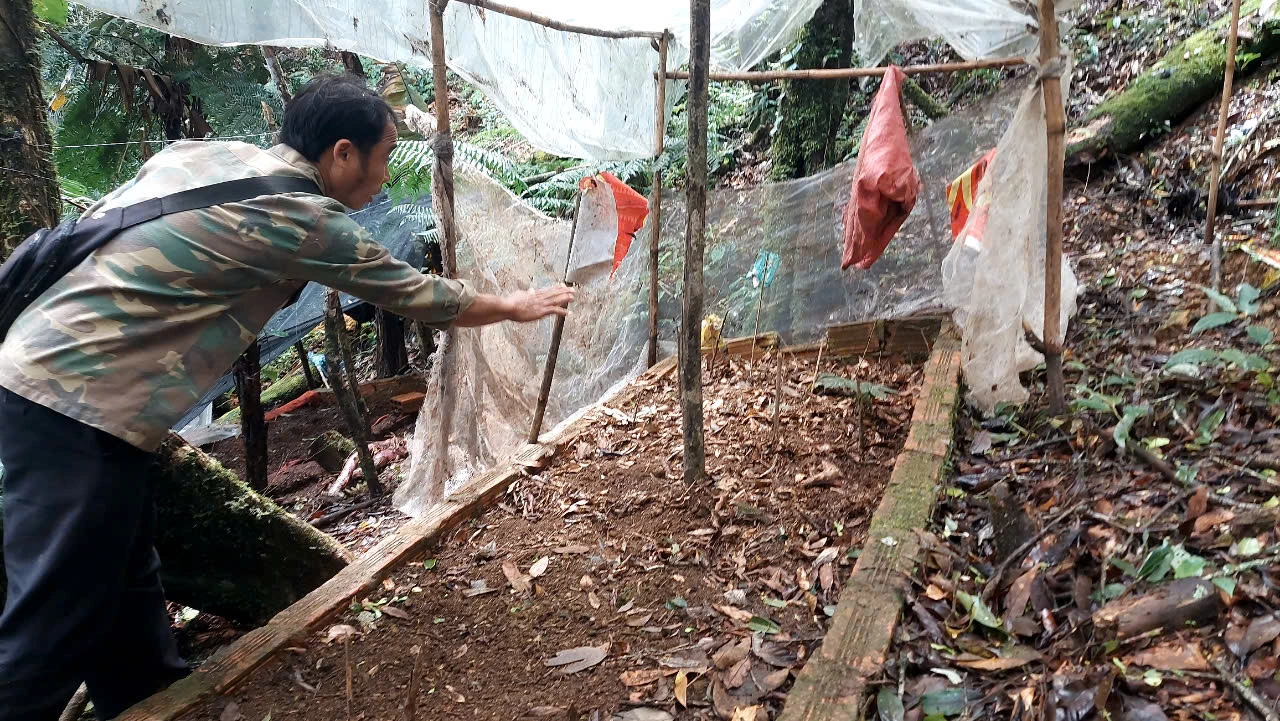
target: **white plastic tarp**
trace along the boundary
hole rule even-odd
[[[855,47],[863,64],[867,66],[879,65],[890,51],[900,44],[933,37],[941,38],[967,60],[995,57],[1015,57],[1030,54],[1038,47],[1037,2],[1025,0],[855,0]],[[1060,14],[1079,5],[1081,0],[1056,0],[1056,11]]]
[[[561,156],[595,159],[623,159],[651,157],[654,143],[657,55],[649,38],[611,39],[558,31],[455,1],[450,3],[445,14],[446,60],[450,68],[485,92],[524,137],[541,150]],[[257,44],[293,47],[331,47],[424,68],[430,66],[428,1],[418,0],[88,0],[82,5],[202,43],[218,45]],[[731,70],[749,68],[787,44],[816,10],[821,0],[712,0],[713,64]],[[593,0],[516,0],[520,8],[564,23],[609,30],[672,31],[674,39],[669,51],[669,67],[677,67],[687,59],[689,8],[687,0],[653,0],[643,3],[616,3]]]

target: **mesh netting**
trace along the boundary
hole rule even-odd
[[[1019,90],[1012,88],[983,101],[981,106],[942,119],[912,137],[913,157],[925,186],[915,210],[880,261],[869,271],[841,272],[842,218],[852,179],[852,162],[810,178],[740,190],[719,190],[709,193],[705,279],[708,313],[723,317],[725,336],[752,334],[759,306],[759,332],[775,331],[792,344],[812,340],[833,323],[900,315],[938,303],[941,291],[940,266],[951,245],[946,185],[997,143],[1013,114]],[[420,515],[448,492],[518,448],[528,433],[552,328],[549,320],[529,325],[504,324],[454,332],[456,359],[441,380],[457,399],[446,439],[432,405],[424,406],[415,435],[411,471],[396,493],[396,505],[410,515]],[[614,386],[642,370],[647,348],[648,234],[643,230],[614,279],[597,279],[581,287],[565,329],[547,415],[547,429],[598,399]],[[563,272],[570,222],[548,219],[487,178],[460,169],[456,177],[460,275],[488,294],[554,284]],[[673,353],[686,217],[682,193],[664,192],[660,264],[660,340],[663,354]],[[756,276],[765,280],[763,294],[757,287]]]

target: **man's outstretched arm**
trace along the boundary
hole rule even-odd
[[[478,294],[474,300],[457,318],[454,325],[461,327],[477,327],[504,321],[531,322],[554,315],[567,316],[569,312],[567,306],[574,298],[576,291],[572,288],[562,286],[536,290],[523,291],[504,296]]]

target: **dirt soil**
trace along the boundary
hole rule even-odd
[[[754,364],[721,361],[706,389],[708,483],[690,488],[680,479],[682,442],[676,381],[671,376],[633,401],[612,409],[541,472],[515,483],[501,502],[444,538],[428,557],[397,570],[383,585],[384,594],[357,602],[329,633],[302,640],[228,694],[185,716],[188,721],[221,719],[396,719],[408,697],[416,649],[422,649],[416,696],[419,719],[601,719],[620,712],[630,719],[731,717],[735,707],[758,707],[759,719],[777,715],[792,679],[821,640],[907,431],[920,377],[920,366],[892,363],[824,361],[822,370],[878,385],[863,390],[883,397],[860,404],[854,398],[811,394],[815,361],[768,356]],[[550,659],[567,650],[585,668],[549,667]],[[781,433],[774,442],[775,386],[782,389]],[[346,669],[353,671],[349,712]],[[347,649],[341,634],[354,630]]]

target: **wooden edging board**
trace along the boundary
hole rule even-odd
[[[214,655],[186,678],[128,709],[117,721],[172,721],[212,696],[228,690],[286,646],[297,643],[326,624],[348,607],[351,601],[376,586],[394,569],[426,551],[436,538],[486,507],[524,474],[531,456],[546,456],[574,440],[596,420],[596,413],[587,413],[538,448],[521,448],[511,463],[505,463],[471,480],[424,516],[407,523],[317,589],[270,620],[265,626],[255,629]],[[648,370],[607,402],[621,402],[649,387],[675,369],[676,358],[667,358]]]
[[[473,479],[423,517],[407,523],[317,589],[277,615],[265,626],[255,629],[211,657],[186,678],[128,709],[116,721],[172,721],[212,696],[227,691],[285,647],[300,642],[345,610],[353,599],[375,587],[394,569],[426,551],[436,538],[478,512],[499,497],[537,461],[553,454],[555,449],[571,443],[596,420],[596,413],[586,413],[539,446],[522,448],[511,460]],[[939,351],[951,342],[933,343],[937,328],[945,326],[942,322],[927,318],[922,328],[917,321],[875,321],[831,327],[820,344],[782,348],[783,352],[809,354],[825,348],[830,357],[848,357],[877,351],[889,354],[908,353],[933,345],[934,353],[926,367],[925,385],[917,405],[906,447],[925,442],[924,434],[918,440],[916,427],[922,420],[921,412]],[[676,357],[659,362],[607,402],[624,402],[654,384],[675,370]],[[847,605],[849,593],[868,554],[865,550],[844,592],[823,652],[827,652]],[[727,340],[731,356],[750,352],[751,337]],[[759,335],[756,350],[766,352],[779,344],[776,334]],[[894,487],[908,450],[898,460],[887,494]],[[877,522],[886,508],[883,502],[872,523],[871,536],[876,538]],[[927,507],[914,527],[920,527],[929,514]],[[903,344],[888,342],[893,338],[908,338]],[[940,467],[949,435],[937,460]],[[807,676],[803,673],[797,681],[797,689]],[[951,352],[958,369],[958,351]],[[955,392],[954,376],[947,387]],[[809,715],[794,718],[816,719],[822,717]],[[821,653],[809,666],[821,661]],[[787,710],[798,705],[793,699]]]
[[[944,321],[929,357],[907,440],[895,466],[881,502],[873,516],[865,545],[845,586],[822,645],[799,674],[778,721],[822,721],[859,718],[868,679],[882,670],[903,603],[906,582],[919,558],[920,547],[917,532],[928,523],[951,449],[954,416],[959,396],[960,343],[953,327]],[[864,343],[877,336],[865,334],[854,339]]]

